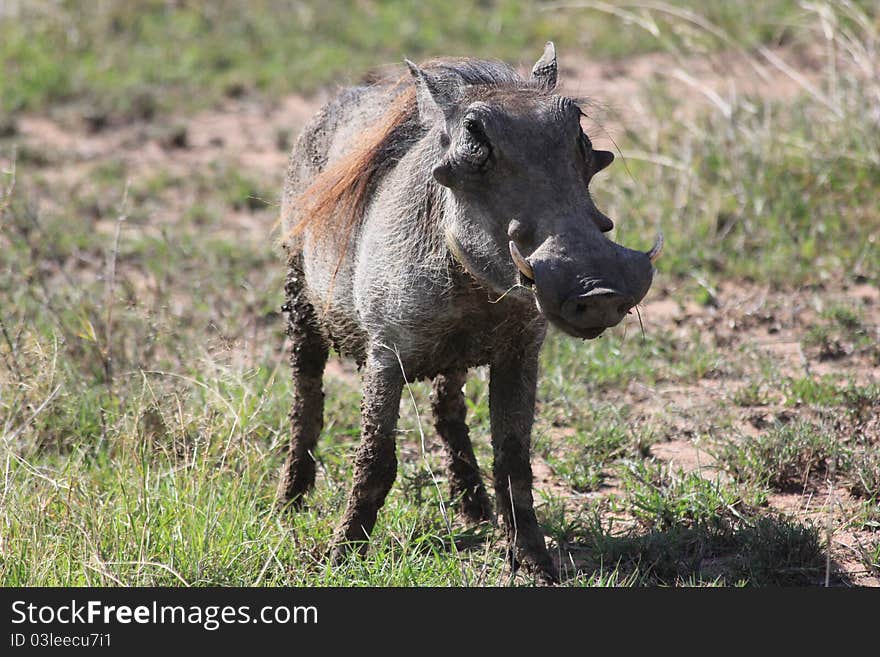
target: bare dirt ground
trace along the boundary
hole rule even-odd
[[[269,107],[244,99],[229,99],[223,106],[191,116],[177,117],[160,125],[140,123],[90,130],[78,113],[20,117],[18,124],[20,143],[54,154],[52,166],[45,169],[47,179],[68,186],[83,184],[95,164],[110,160],[125,162],[129,177],[147,177],[160,170],[184,177],[217,161],[228,162],[265,182],[267,188],[280,190],[290,139],[332,91],[313,97],[291,96]],[[694,327],[711,332],[729,345],[732,356],[743,344],[770,358],[780,373],[798,376],[816,374],[867,383],[880,381],[876,367],[868,358],[843,353],[833,359],[803,351],[802,342],[817,312],[803,298],[775,295],[760,285],[731,282],[718,289],[712,305],[678,301],[675,281],[662,281],[651,293],[641,313],[647,327],[677,331],[685,341]],[[609,134],[617,134],[621,125],[636,126],[647,119],[637,95],[653,79],[671,80],[679,91],[694,95],[694,112],[704,103],[719,105],[729,93],[764,93],[786,98],[801,92],[811,77],[811,58],[801,53],[798,57],[800,79],[765,63],[760,72],[746,60],[732,55],[724,66],[729,75],[718,76],[718,60],[691,61],[686,70],[675,57],[664,55],[637,57],[614,63],[589,63],[576,58],[563,59],[562,74],[566,91],[598,98],[610,109]],[[624,394],[646,421],[661,417],[669,433],[650,448],[653,457],[677,469],[702,472],[711,478],[718,475],[712,455],[698,438],[711,425],[714,409],[731,404],[731,395],[746,382],[731,376],[720,379],[702,379],[691,385],[662,385],[653,388],[634,382]],[[880,587],[880,579],[865,572],[853,550],[867,537],[851,531],[837,531],[854,502],[846,492],[830,486],[827,490],[773,495],[769,505],[798,518],[830,519],[832,556],[852,583]],[[244,210],[230,213],[221,229],[271,247],[273,212],[255,214]],[[839,285],[822,291],[827,296],[841,295],[862,302],[870,326],[880,326],[880,290],[867,284]],[[737,410],[737,425],[745,434],[788,409],[772,404],[760,408],[746,407]],[[536,455],[536,485],[568,496],[575,505],[581,497],[555,476],[551,467]],[[328,374],[354,386],[358,377],[349,364],[332,362]],[[171,193],[171,207],[164,208],[169,222],[187,206],[188,197]],[[607,495],[615,491],[611,485],[589,496]]]
[[[52,117],[28,116],[18,120],[18,130],[25,141],[57,153],[66,164],[53,172],[62,180],[75,181],[81,164],[113,158],[127,163],[133,176],[159,170],[185,174],[220,159],[279,182],[289,153],[286,147],[280,148],[279,135],[295,136],[314,111],[334,93],[332,88],[309,98],[291,95],[268,107],[246,99],[229,99],[223,106],[188,116],[164,121],[165,129],[144,122],[90,131],[80,109]],[[592,136],[598,145],[619,131],[620,126],[635,127],[650,120],[638,97],[645,84],[654,81],[672,82],[671,92],[693,94],[695,102],[682,106],[681,112],[697,113],[708,104],[722,104],[732,94],[765,94],[781,100],[802,93],[819,71],[817,56],[802,52],[770,51],[778,56],[797,61],[796,80],[791,74],[734,53],[687,60],[664,54],[651,54],[610,62],[597,63],[574,57],[562,58],[561,67],[562,90],[595,101],[601,110],[602,130]],[[184,135],[182,143],[175,135]]]
[[[644,314],[646,322],[679,328],[682,341],[688,339],[688,332],[694,325],[714,335],[718,344],[728,344],[732,359],[745,347],[758,358],[770,360],[777,374],[794,377],[826,377],[842,384],[851,381],[861,385],[876,384],[880,379],[874,356],[830,355],[816,348],[804,348],[803,340],[814,324],[816,314],[799,296],[771,295],[761,286],[729,283],[719,288],[715,306],[682,305],[674,301],[676,295],[673,289],[664,290],[666,295],[648,302]],[[733,413],[733,432],[753,437],[775,421],[786,422],[796,417],[810,415],[806,408],[793,408],[772,397],[768,403],[738,404],[734,402],[736,393],[754,381],[754,372],[744,371],[740,376],[727,374],[721,378],[702,379],[690,385],[630,386],[626,396],[638,404],[639,412],[646,420],[659,419],[668,428],[664,441],[651,445],[651,455],[676,470],[697,471],[709,479],[724,478],[726,473],[716,467],[711,443],[700,437],[711,433],[718,416]],[[768,501],[771,508],[801,520],[807,519],[826,529],[834,562],[851,582],[863,586],[880,586],[880,579],[865,572],[855,555],[857,545],[871,545],[871,533],[850,531],[842,528],[858,501],[845,490],[827,480],[823,482],[805,481],[801,492],[771,494]],[[860,284],[847,287],[834,287],[823,291],[822,297],[840,295],[861,302],[866,311],[865,317],[876,337],[880,339],[880,295],[876,287]],[[875,408],[867,431],[880,436],[880,419]]]

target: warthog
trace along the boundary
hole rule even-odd
[[[614,224],[594,206],[587,188],[592,177],[614,160],[611,152],[593,149],[579,122],[583,113],[575,100],[556,93],[557,63],[551,42],[527,79],[502,63],[467,59],[437,59],[419,66],[407,61],[410,74],[348,89],[320,110],[300,136],[292,152],[282,198],[283,242],[290,263],[286,289],[293,376],[292,435],[277,494],[279,505],[298,507],[315,481],[315,451],[323,420],[322,378],[330,346],[355,360],[362,372],[361,441],[355,459],[353,487],[334,538],[333,558],[338,561],[354,548],[362,552],[397,471],[395,435],[402,392],[407,380],[433,379],[432,407],[436,429],[447,452],[451,493],[464,516],[475,523],[496,518],[481,478],[468,433],[463,387],[469,367],[488,365],[495,502],[508,536],[514,565],[523,565],[543,581],[557,578],[533,509],[530,449],[540,348],[549,322],[572,336],[590,340],[621,321],[648,292],[662,241],[647,253],[624,248],[603,236]]]

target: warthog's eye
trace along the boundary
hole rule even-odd
[[[464,129],[471,135],[476,138],[485,137],[483,126],[477,118],[469,116],[464,119],[463,124]]]
[[[478,169],[484,169],[488,162],[492,152],[491,145],[481,122],[476,117],[466,117],[463,121],[462,125],[464,129],[463,139],[461,141],[461,158],[474,167]]]

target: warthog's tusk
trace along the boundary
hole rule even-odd
[[[662,253],[664,245],[664,238],[662,232],[658,232],[658,234],[654,244],[651,250],[647,254],[652,264],[656,262],[659,258]]]
[[[533,282],[535,278],[534,271],[532,267],[520,252],[514,241],[509,241],[509,247],[511,256],[518,270],[527,278]]]

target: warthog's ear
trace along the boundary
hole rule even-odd
[[[548,91],[553,90],[557,83],[557,75],[558,71],[556,51],[553,41],[548,41],[545,46],[542,57],[536,62],[532,70],[531,76],[533,80],[538,82]]]
[[[592,150],[593,162],[593,173],[597,173],[606,168],[614,161],[614,155],[611,151],[597,150]]]
[[[437,121],[443,121],[451,115],[456,104],[458,88],[454,81],[423,70],[410,60],[404,59],[414,79],[416,87],[416,95],[420,117],[424,125],[430,125]]]

